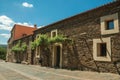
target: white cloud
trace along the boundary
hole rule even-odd
[[[3,15],[1,16],[0,17],[0,23],[10,25],[8,24],[14,23],[14,21],[8,17],[4,15]]]
[[[34,7],[33,6],[33,4],[27,3],[28,2],[24,2],[23,1],[22,6],[30,8]]]
[[[1,34],[0,35],[1,36],[5,38],[9,38],[10,36],[10,34],[3,34],[5,33]]]
[[[4,15],[3,15],[1,16],[0,17],[0,29],[5,30],[11,30],[13,25],[15,22],[10,18]]]
[[[18,24],[26,26],[33,27],[33,25],[26,22],[21,23],[19,22],[15,24]]]
[[[3,16],[0,16],[0,30],[5,30],[9,31],[13,28],[14,24],[18,24],[27,26],[32,27],[33,27],[33,25],[29,23],[25,22],[21,23],[22,22],[16,22],[12,20],[12,19],[5,15],[1,15]]]

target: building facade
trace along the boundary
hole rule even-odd
[[[37,64],[43,66],[59,68],[63,68],[67,69],[76,70],[74,69],[81,70],[91,71],[104,72],[118,73],[120,74],[120,37],[120,2],[119,0],[114,2],[113,2],[94,9],[87,11],[82,13],[60,21],[54,23],[38,29],[34,30],[34,34],[15,40],[14,39],[10,45],[10,41],[8,41],[8,46],[12,46],[8,48],[8,53],[7,57],[8,61],[12,61],[12,59],[15,59],[15,53],[11,52],[12,57],[9,57],[9,51],[13,45],[14,46],[20,39],[22,45],[22,42],[26,42],[27,46],[27,48],[26,52],[21,55],[24,59],[21,59],[21,61],[25,61],[29,63],[30,64]],[[51,44],[45,49],[43,51],[43,47],[38,46],[33,50],[31,49],[30,42],[35,40],[38,36],[43,34],[47,35],[51,38],[60,35],[62,35],[72,40],[72,44],[64,42],[58,42]]]

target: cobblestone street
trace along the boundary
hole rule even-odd
[[[89,72],[85,71],[73,71],[61,69],[56,69],[43,67],[32,65],[28,65],[18,64],[6,62],[7,63],[3,62],[0,62],[0,80],[120,80],[120,76],[116,74],[106,73]]]

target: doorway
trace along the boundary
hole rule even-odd
[[[56,63],[55,67],[58,68],[60,67],[60,46],[56,46],[56,57],[55,55],[56,59],[56,62],[55,65]]]
[[[52,63],[53,67],[57,68],[61,68],[62,66],[62,45],[58,44],[60,45],[54,45],[53,50],[53,58]]]

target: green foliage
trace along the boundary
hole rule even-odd
[[[23,52],[26,51],[27,47],[26,43],[24,43],[21,45],[21,49]]]
[[[66,42],[64,41],[68,38],[66,38],[62,35],[58,35],[58,36],[51,38],[49,40],[50,43],[53,43],[62,42],[60,43],[64,42]]]
[[[48,40],[48,36],[43,34],[44,35],[39,35],[39,37],[40,38],[36,39],[36,42],[37,46],[46,46],[49,44]]]
[[[21,46],[20,47],[21,41],[19,41],[16,45],[12,47],[12,51],[16,53],[16,52],[25,51],[27,49],[27,45],[24,43],[23,42]]]
[[[16,52],[20,52],[21,50],[21,48],[17,46],[13,46],[12,49],[12,51],[16,53]]]
[[[40,35],[39,34],[38,38],[35,39],[34,42],[31,42],[31,49],[33,50],[38,46],[44,46],[44,47],[49,45],[49,44],[61,42],[60,43],[67,41],[67,42],[71,42],[71,40],[67,38],[62,35],[58,35],[58,36],[52,38],[48,38],[48,36],[44,34]]]
[[[21,41],[19,41],[16,45],[12,47],[12,51],[16,53],[16,52],[20,52],[21,50],[20,45]]]
[[[5,60],[6,58],[6,48],[2,47],[0,47],[0,59],[1,59]]]
[[[36,46],[36,41],[32,42],[31,43],[31,49],[34,50],[35,49],[37,45]]]
[[[31,42],[31,49],[33,50],[38,46],[47,46],[48,44],[48,39],[47,35],[38,35],[40,36],[33,41],[35,42]]]
[[[53,44],[54,43],[68,43],[72,44],[73,42],[71,39],[67,38],[62,35],[57,35],[57,36],[49,39],[49,43]]]

